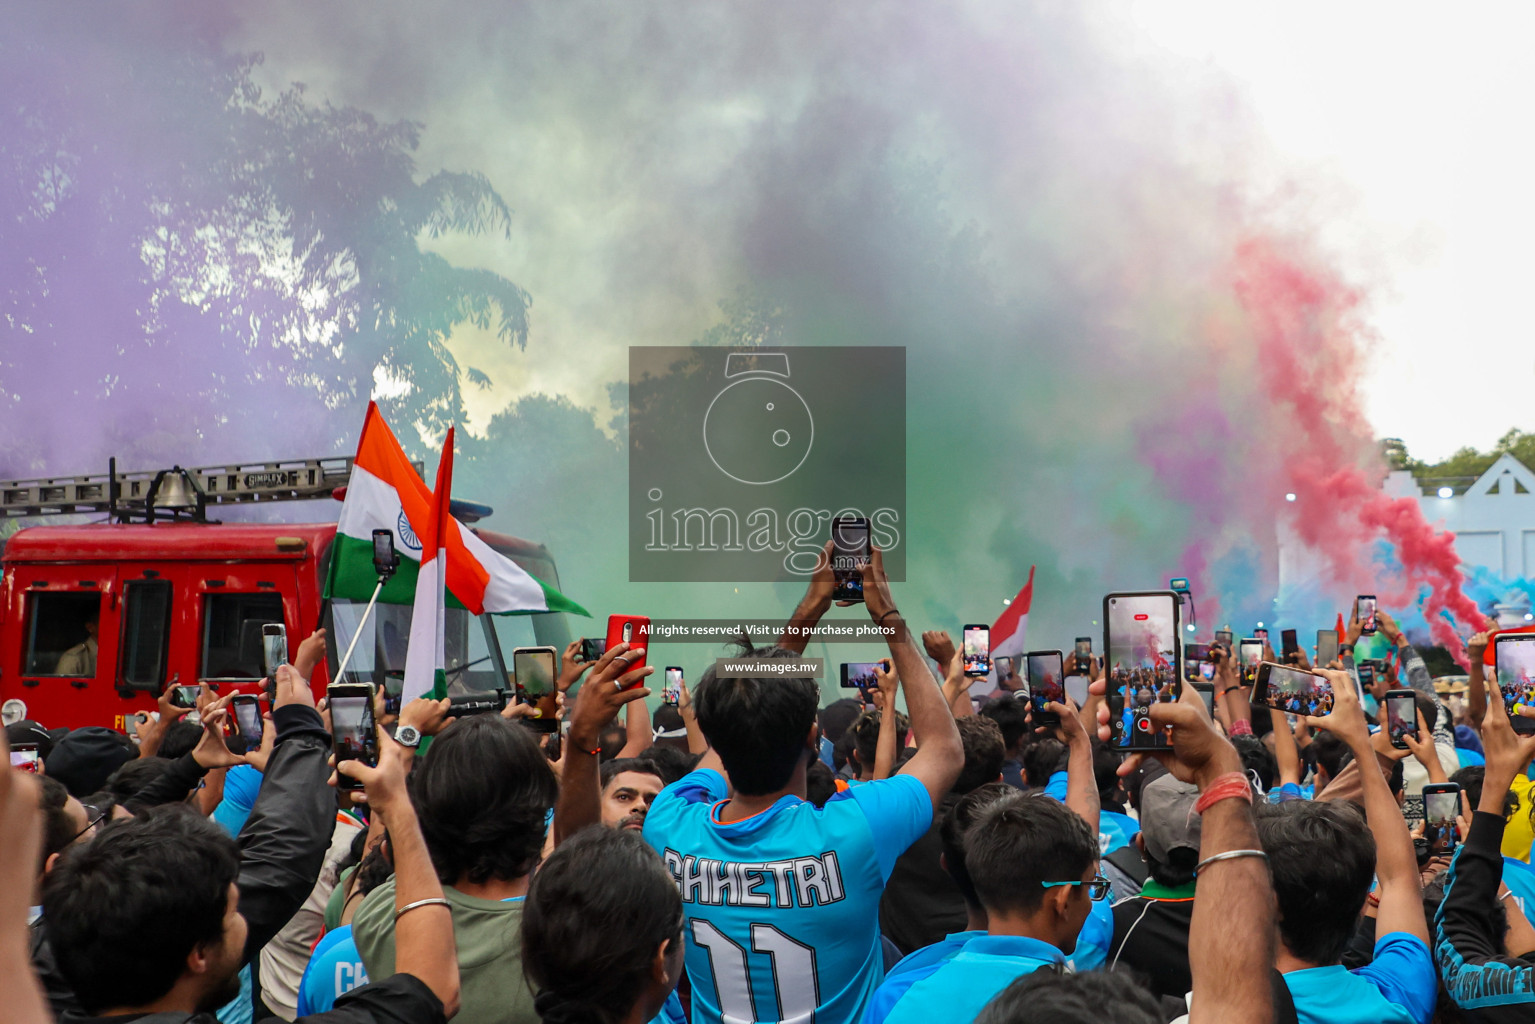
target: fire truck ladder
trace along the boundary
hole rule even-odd
[[[119,520],[173,518],[185,513],[201,519],[204,505],[330,499],[336,488],[346,486],[354,460],[349,456],[221,465],[140,472],[117,472],[115,458],[110,461],[108,474],[0,481],[0,517],[9,518],[67,514],[105,513]]]

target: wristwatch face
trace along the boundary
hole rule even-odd
[[[420,731],[414,727],[406,725],[398,728],[395,735],[396,741],[407,747],[414,747],[418,746],[420,739]]]

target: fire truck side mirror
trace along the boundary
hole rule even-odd
[[[400,559],[395,550],[393,532],[386,529],[377,529],[372,531],[373,549],[373,560],[376,572],[382,581],[392,577],[398,567]]]

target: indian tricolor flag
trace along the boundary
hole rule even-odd
[[[399,569],[384,588],[378,600],[392,604],[414,604],[434,495],[418,474],[374,404],[370,403],[338,524],[325,592],[327,598],[367,602],[378,582],[372,559],[372,533],[376,528],[393,532],[396,551],[401,557]],[[445,554],[437,585],[446,584],[449,603],[477,614],[524,614],[560,610],[588,616],[583,608],[499,553],[451,516],[447,516],[442,547]]]
[[[445,590],[443,579],[447,540],[454,520],[449,511],[455,431],[450,426],[439,463],[436,484],[429,503],[426,527],[419,535],[422,543],[401,696],[402,706],[424,694],[439,700],[447,695],[445,644]]]
[[[1026,627],[1028,614],[1031,606],[1035,567],[1031,566],[1027,582],[990,628],[990,651],[993,663],[986,680],[994,690],[998,686],[994,661],[998,657],[1008,657],[1016,659],[1027,652],[1026,639]],[[1024,675],[1024,666],[1018,665],[1017,674],[1021,679]]]

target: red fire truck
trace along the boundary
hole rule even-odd
[[[285,623],[291,651],[318,626],[329,630],[328,662],[314,673],[313,688],[321,693],[362,619],[363,604],[322,599],[335,523],[211,522],[208,506],[342,498],[352,459],[332,458],[120,474],[113,465],[107,475],[0,482],[0,515],[11,517],[102,513],[103,522],[23,528],[5,540],[0,562],[0,700],[7,721],[27,716],[48,726],[123,725],[124,714],[153,708],[167,686],[208,682],[221,692],[257,692],[263,675],[262,626]],[[453,692],[479,692],[508,687],[511,648],[535,644],[563,648],[570,636],[562,613],[477,617],[450,606],[447,624],[447,668]],[[402,676],[411,608],[380,604],[366,623],[346,675],[392,689]],[[542,545],[472,527],[488,544],[546,583],[560,587],[554,560]],[[454,515],[469,524],[491,513],[485,506],[454,501]]]

